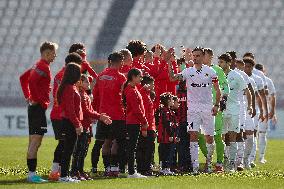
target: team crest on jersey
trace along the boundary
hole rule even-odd
[[[193,73],[191,76],[190,74],[190,77],[194,77]]]
[[[205,77],[208,77],[210,75],[207,73],[205,73]]]

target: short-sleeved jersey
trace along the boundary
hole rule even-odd
[[[232,70],[228,73],[227,78],[229,84],[230,90],[230,92],[228,96],[227,105],[226,111],[225,109],[224,114],[227,114],[238,115],[240,110],[240,103],[239,94],[244,91],[243,90],[247,88],[247,84],[245,80],[243,78],[237,71],[233,70]]]
[[[187,90],[187,94],[188,110],[190,111],[194,111],[211,110],[213,102],[212,99],[212,84],[219,81],[218,80],[217,75],[215,71],[210,67],[205,65],[202,65],[202,69],[198,70],[194,67],[187,68],[182,71],[181,73],[182,75],[184,80],[186,80]]]
[[[266,82],[265,76],[263,72],[254,68],[252,72],[254,74],[261,78],[262,81],[265,88],[266,88],[267,85]]]
[[[255,82],[257,87],[257,91],[259,91],[263,89],[264,89],[264,85],[263,81],[260,77],[255,74],[253,74],[250,76]]]
[[[247,86],[248,85],[250,84],[250,80],[248,75],[243,71],[236,68],[235,71],[237,71],[243,78]],[[244,91],[242,91],[239,93],[239,97],[241,105],[242,106],[244,106],[246,103],[246,95]]]
[[[268,91],[268,95],[275,95],[276,94],[276,90],[273,82],[270,78],[266,76],[265,78],[266,78],[267,87]]]

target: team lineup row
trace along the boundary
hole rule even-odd
[[[255,59],[253,53],[245,53],[242,59],[237,59],[236,52],[231,51],[218,56],[218,64],[212,64],[213,52],[210,48],[183,48],[179,59],[176,55],[174,48],[167,49],[158,43],[148,51],[146,44],[139,40],[131,40],[125,49],[110,54],[108,58],[108,66],[99,75],[94,71],[87,60],[86,49],[83,43],[74,43],[70,48],[63,67],[55,76],[52,89],[53,99],[53,106],[50,116],[55,136],[58,144],[54,152],[54,158],[49,179],[64,182],[78,182],[82,180],[90,180],[98,171],[97,167],[101,149],[105,172],[105,176],[115,177],[125,174],[130,178],[145,178],[153,175],[155,144],[156,137],[158,142],[159,172],[163,175],[172,175],[178,172],[190,172],[197,175],[199,171],[198,151],[199,147],[206,158],[204,171],[208,173],[216,173],[240,171],[255,166],[257,140],[261,164],[266,162],[264,157],[267,140],[268,121],[276,121],[275,110],[276,92],[272,80],[267,77],[263,65],[255,63]],[[57,44],[50,42],[44,42],[40,48],[41,58],[35,65],[20,76],[20,80],[23,92],[28,104],[29,134],[29,143],[27,156],[28,176],[28,181],[37,183],[47,182],[35,173],[37,164],[37,153],[47,127],[45,112],[50,103],[51,79],[50,65],[56,57]],[[94,144],[91,154],[92,166],[91,173],[84,172],[84,160],[87,154],[92,135],[92,125],[97,120],[97,124]],[[217,156],[217,162],[214,169],[212,160],[215,148]],[[71,157],[72,164],[70,169]]]

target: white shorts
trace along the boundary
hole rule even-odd
[[[225,114],[223,117],[223,121],[224,125],[223,130],[223,134],[225,134],[229,132],[229,131],[239,133],[240,131],[240,115]]]
[[[268,122],[264,123],[266,122],[261,122],[259,121],[258,131],[261,132],[267,132],[268,130]]]
[[[188,111],[187,120],[188,120],[188,124],[187,131],[197,131],[197,132],[201,131],[202,134],[207,135],[214,136],[215,125],[214,122],[214,115],[213,117],[211,111],[204,111],[200,112]]]
[[[254,118],[251,118],[251,114],[250,116],[247,112],[246,116],[245,125],[245,130],[252,131],[254,131],[255,127]]]

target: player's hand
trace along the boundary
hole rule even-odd
[[[267,113],[264,115],[264,119],[263,122],[267,123],[268,121],[268,119],[269,117]]]
[[[271,110],[268,115],[268,118],[271,119],[273,118],[275,114],[274,110]]]
[[[170,61],[172,57],[174,54],[174,49],[172,46],[169,50],[164,53],[163,54],[163,59],[171,65],[171,62]]]
[[[192,60],[192,49],[188,48],[186,48],[185,53],[185,61],[189,61]]]
[[[77,135],[81,135],[81,134],[83,131],[83,127],[81,126],[77,128],[76,129],[76,133]]]
[[[141,133],[143,137],[147,137],[147,130],[142,130]]]
[[[111,118],[104,113],[102,113],[101,112],[100,117],[99,119],[107,125],[111,124],[112,122]]]
[[[174,138],[173,137],[169,137],[169,142],[173,142]]]
[[[248,106],[247,109],[248,114],[251,115],[252,115],[253,110],[252,110],[251,106]]]
[[[158,43],[155,47],[155,52],[153,53],[153,57],[160,58],[161,54],[161,49]]]
[[[259,117],[259,119],[262,123],[265,119],[263,115],[263,112],[260,112]]]
[[[180,142],[180,138],[179,137],[175,137],[175,143],[179,143]]]
[[[212,109],[212,115],[215,116],[217,115],[218,111],[218,106],[214,106]]]

